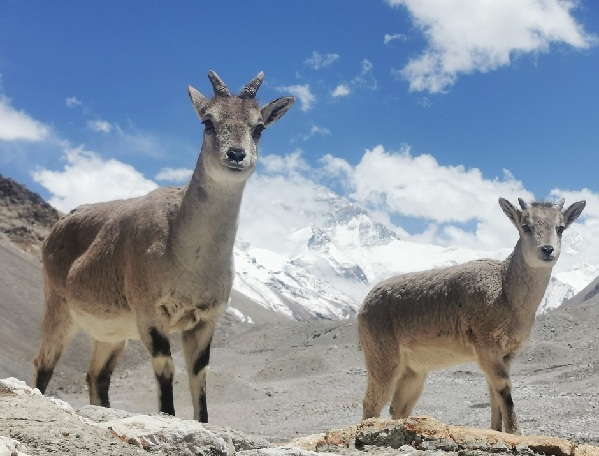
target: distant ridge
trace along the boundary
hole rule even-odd
[[[39,258],[42,241],[47,235],[50,229],[60,217],[60,213],[49,204],[42,199],[40,195],[31,191],[11,178],[5,177],[0,174],[0,235],[19,246],[23,250],[36,254]]]

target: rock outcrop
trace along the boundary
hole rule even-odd
[[[515,455],[527,455],[540,454],[558,456],[599,456],[599,447],[587,445],[577,445],[565,439],[542,436],[522,436],[482,429],[446,425],[430,417],[411,417],[400,420],[369,419],[349,428],[329,431],[323,434],[299,438],[292,441],[292,445],[305,449],[320,452],[351,453],[362,452],[376,453],[398,449],[399,454],[411,454],[418,455],[446,453],[464,455],[483,455],[495,453],[503,453]]]
[[[11,378],[0,381],[0,455],[15,456],[60,454],[121,455],[134,455],[148,452],[159,455],[248,456],[306,456],[332,453],[350,456],[367,453],[381,456],[394,455],[429,456],[437,455],[482,456],[500,453],[513,455],[532,456],[536,454],[559,456],[599,456],[599,447],[575,444],[565,439],[539,436],[516,436],[493,431],[445,425],[429,417],[413,417],[398,421],[374,419],[367,420],[355,426],[296,439],[290,442],[272,443],[229,428],[219,427],[159,414],[155,415],[138,415],[119,410],[90,406],[75,411],[68,403],[41,395],[38,390],[29,388],[24,382]]]

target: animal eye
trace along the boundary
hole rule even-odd
[[[529,225],[525,224],[523,224],[522,227],[523,232],[528,234],[532,233],[532,231]]]
[[[558,234],[560,237],[565,229],[565,226],[558,226],[556,229],[557,234]]]
[[[203,123],[205,127],[205,131],[214,131],[215,129],[214,125],[211,120],[207,119],[202,122]]]
[[[265,127],[263,124],[258,124],[254,129],[252,136],[254,139],[258,139],[260,138],[263,131],[264,131]]]

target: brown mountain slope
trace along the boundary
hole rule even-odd
[[[50,229],[60,216],[59,212],[45,201],[36,193],[32,192],[24,186],[10,178],[4,177],[0,174],[0,236],[18,245],[21,249],[35,254],[39,256],[41,244]]]

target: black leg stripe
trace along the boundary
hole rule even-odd
[[[199,421],[203,423],[208,423],[208,415],[206,398],[206,394],[205,389],[202,389],[199,399],[199,411],[200,409],[199,417]]]
[[[53,369],[47,370],[45,370],[41,369],[37,371],[36,383],[35,387],[39,389],[42,394],[44,393],[53,374]]]
[[[513,407],[513,401],[510,388],[506,387],[500,391],[500,394],[503,399],[508,407]]]
[[[152,357],[165,356],[171,356],[170,345],[169,339],[161,334],[155,327],[151,327],[149,332],[150,332],[151,341],[152,349]]]
[[[108,369],[103,369],[99,374],[96,380],[96,385],[97,391],[100,401],[100,405],[104,407],[110,407],[108,393],[110,385],[111,375],[112,372],[107,370]]]
[[[193,366],[193,374],[196,375],[209,364],[210,356],[210,347],[211,343],[210,341],[204,350],[196,360]]]
[[[175,413],[173,395],[173,381],[172,377],[167,377],[159,375],[155,375],[157,380],[160,392],[160,411],[167,414],[175,416]]]

